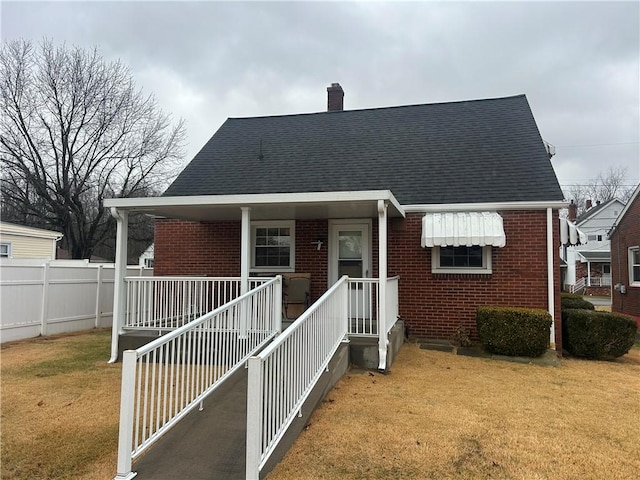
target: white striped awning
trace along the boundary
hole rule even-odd
[[[421,246],[426,247],[443,246],[487,246],[504,247],[506,243],[502,217],[496,212],[444,212],[442,213],[427,213],[423,218]]]
[[[587,242],[587,235],[578,228],[575,223],[571,221],[566,218],[560,218],[560,241],[561,245],[566,246],[586,244]]]

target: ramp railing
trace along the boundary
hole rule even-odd
[[[132,479],[136,474],[132,471],[132,461],[144,452],[165,433],[198,405],[202,408],[202,401],[237,370],[243,366],[248,359],[267,344],[281,330],[282,278],[278,276],[191,322],[136,350],[125,351],[123,355],[120,423],[117,474],[116,480]]]
[[[339,346],[348,336],[347,296],[348,292],[348,279],[345,275],[308,309],[269,346],[248,360],[247,424],[246,479],[257,479],[261,470],[296,417],[301,415],[301,408],[328,365]]]

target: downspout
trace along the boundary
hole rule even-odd
[[[117,223],[116,240],[115,273],[114,271],[114,296],[113,311],[112,330],[111,357],[108,363],[116,363],[118,356],[118,347],[119,335],[123,333],[124,321],[126,313],[126,289],[125,280],[127,264],[128,215],[127,210],[119,211],[115,207],[111,207],[111,215],[115,218]]]
[[[379,244],[378,267],[379,287],[378,302],[379,306],[378,319],[378,337],[379,363],[378,370],[382,372],[386,371],[386,363],[388,339],[387,338],[387,326],[386,309],[387,299],[386,295],[387,287],[387,203],[382,200],[378,200],[378,224]]]
[[[553,213],[552,208],[547,208],[547,261],[548,303],[548,310],[551,316],[552,321],[550,335],[550,347],[555,349],[555,299],[554,276],[554,256],[553,233]]]

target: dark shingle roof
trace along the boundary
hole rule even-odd
[[[525,95],[504,98],[283,116],[228,119],[165,192],[165,196],[346,191],[390,189],[401,204],[502,202],[563,200],[563,196]]]
[[[597,212],[601,210],[608,205],[618,200],[614,198],[609,200],[609,201],[598,203],[589,209],[584,212],[576,218],[576,224],[579,224],[595,215]]]

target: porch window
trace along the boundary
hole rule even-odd
[[[10,258],[11,256],[11,243],[0,243],[0,258]]]
[[[631,286],[640,287],[640,247],[631,247],[628,249],[629,269],[629,285]]]
[[[446,246],[434,247],[432,251],[432,273],[492,273],[491,258],[491,246]]]
[[[272,221],[268,222],[252,222],[252,255],[251,264],[252,270],[260,271],[279,272],[294,271],[295,267],[295,221],[279,221],[275,222]]]

